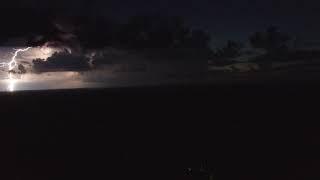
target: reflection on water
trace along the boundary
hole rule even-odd
[[[98,88],[121,87],[141,86],[156,85],[166,84],[187,83],[198,83],[204,80],[201,76],[197,76],[181,75],[181,73],[172,73],[152,71],[148,72],[116,72],[111,69],[103,69],[99,70],[84,72],[57,72],[43,73],[39,74],[29,73],[21,75],[13,73],[8,74],[7,72],[0,72],[0,91],[13,92],[17,91],[40,90],[72,89],[87,88]]]
[[[9,73],[9,76],[7,82],[8,80],[7,84],[8,83],[7,89],[10,93],[11,92],[15,91],[15,85],[17,81],[16,77],[14,77],[12,73]]]
[[[59,72],[55,73],[35,74],[28,74],[22,75],[10,73],[8,75],[7,73],[0,75],[0,91],[13,92],[17,91],[36,90],[43,90],[66,89],[89,88],[97,88],[102,86],[102,83],[84,82],[80,77],[78,73],[72,72]]]

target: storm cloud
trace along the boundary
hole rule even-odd
[[[84,57],[86,56],[71,54],[67,52],[59,52],[55,53],[50,57],[46,60],[42,59],[37,59],[33,60],[33,67],[34,71],[39,73],[43,72],[70,71],[85,71],[90,69],[89,60],[91,59]]]
[[[186,51],[191,52],[190,48],[195,49],[206,49],[210,38],[205,31],[197,31],[186,25],[183,18],[177,16],[161,15],[156,14],[150,15],[137,15],[133,13],[127,15],[127,20],[121,21],[109,17],[105,14],[100,14],[93,10],[97,8],[94,1],[85,1],[85,0],[65,2],[61,0],[44,2],[36,0],[20,0],[14,4],[6,1],[0,9],[0,20],[1,24],[0,35],[0,46],[12,46],[13,48],[29,46],[35,49],[45,47],[62,50],[55,53],[50,58],[36,57],[32,58],[32,71],[40,73],[42,72],[63,71],[85,71],[90,70],[111,64],[140,64],[141,58],[146,64],[145,60],[162,59],[184,59],[191,56],[190,53],[185,54]],[[106,48],[113,49],[105,53]],[[105,5],[105,11],[110,10]],[[200,53],[196,53],[198,59]],[[181,48],[183,53],[180,53]]]

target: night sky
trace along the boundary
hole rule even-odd
[[[125,22],[130,16],[141,15],[182,16],[192,28],[206,30],[212,37],[212,46],[221,46],[229,40],[245,42],[255,32],[264,31],[271,26],[278,26],[282,31],[305,40],[320,40],[320,4],[318,0],[130,0],[5,0],[0,2],[0,62],[4,66],[0,71],[0,92],[59,89],[87,89],[76,91],[58,91],[17,95],[3,96],[1,114],[11,116],[3,121],[16,128],[9,133],[12,137],[4,147],[13,156],[4,162],[18,168],[16,179],[37,179],[31,177],[38,173],[41,180],[48,179],[45,174],[57,174],[67,172],[74,178],[96,179],[99,175],[108,179],[128,179],[134,177],[141,179],[184,179],[187,169],[192,168],[196,171],[207,161],[210,171],[217,173],[217,179],[234,179],[251,175],[248,179],[274,179],[303,174],[319,175],[319,129],[309,132],[300,125],[317,110],[310,104],[319,103],[319,89],[312,87],[312,91],[301,90],[305,85],[294,85],[280,91],[281,86],[272,86],[270,82],[298,81],[313,80],[319,82],[319,63],[320,51],[308,53],[287,52],[281,36],[268,36],[267,43],[261,43],[266,54],[254,54],[258,58],[234,61],[242,52],[225,53],[209,46],[205,38],[195,31],[189,33],[167,33],[166,28],[159,28],[159,34],[152,25],[149,41],[143,22],[137,33],[127,25],[118,26],[95,17],[111,18],[118,22]],[[21,46],[30,46],[30,50],[14,55]],[[258,86],[241,86],[239,82],[258,82]],[[87,91],[88,88],[110,88],[110,91]],[[9,62],[15,62],[20,65],[11,70]],[[301,119],[296,125],[292,120],[297,117]],[[180,34],[187,34],[186,38],[180,38]],[[154,89],[142,88],[155,85]],[[267,82],[265,86],[260,86],[260,82]],[[218,85],[231,83],[222,88]],[[14,42],[8,46],[1,43]],[[67,15],[74,16],[70,21]],[[128,87],[117,89],[111,87]],[[279,39],[281,43],[273,43]],[[289,125],[300,127],[295,129]],[[310,142],[304,141],[310,137]]]
[[[19,3],[12,4],[12,0],[7,6],[13,7],[18,5],[21,7],[29,7],[41,9],[54,9],[53,11],[64,9],[71,14],[81,14],[85,15],[98,14],[111,17],[115,19],[125,19],[129,16],[137,14],[144,14],[157,13],[167,15],[179,15],[185,17],[188,23],[195,27],[203,28],[210,32],[213,36],[213,44],[219,44],[229,39],[245,41],[249,35],[254,32],[263,30],[272,25],[278,26],[282,30],[307,40],[315,40],[320,39],[319,30],[320,32],[320,26],[317,22],[320,14],[320,3],[316,0],[261,0],[257,1],[253,0],[199,0],[195,1],[191,0],[163,0],[159,1],[143,0],[111,0],[107,1],[97,0],[69,0],[66,2],[62,0],[55,1],[31,0],[20,0]],[[1,7],[5,7],[5,2]]]
[[[118,16],[133,13],[140,11],[146,11],[165,12],[169,14],[181,15],[187,18],[191,24],[197,27],[202,27],[209,30],[217,39],[236,39],[243,40],[247,38],[248,34],[266,28],[267,26],[274,25],[278,26],[285,31],[296,34],[300,36],[306,36],[307,39],[311,38],[309,35],[313,37],[320,37],[318,34],[320,27],[317,23],[320,11],[320,3],[315,0],[304,1],[302,0],[261,0],[257,1],[253,0],[221,0],[217,1],[211,0],[205,0],[191,1],[193,0],[180,1],[176,0],[172,1],[169,0],[159,1],[138,0],[138,1],[111,3],[111,7],[116,7],[114,13]]]
[[[195,1],[189,0],[163,0],[159,1],[143,0],[121,0],[111,0],[107,1],[93,0],[89,1],[85,0],[69,0],[68,2],[60,1],[53,1],[49,4],[42,1],[37,2],[37,0],[30,1],[22,0],[23,6],[38,7],[62,8],[73,9],[70,13],[78,12],[79,13],[97,13],[104,15],[122,19],[135,14],[146,13],[157,13],[173,15],[180,15],[185,17],[189,23],[196,27],[204,28],[211,32],[217,42],[223,41],[227,39],[240,40],[245,40],[250,33],[264,29],[269,26],[274,25],[279,26],[281,29],[302,37],[306,39],[320,39],[318,33],[320,30],[320,26],[317,22],[320,11],[320,3],[316,0],[261,0],[257,1],[253,0],[199,0]]]

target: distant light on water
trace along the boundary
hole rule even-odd
[[[13,73],[9,73],[9,76],[7,80],[7,91],[12,92],[16,91],[15,90],[15,86],[18,80],[18,79],[15,78],[12,74]]]
[[[0,77],[0,92],[12,92],[42,90],[70,89],[87,88],[98,88],[103,86],[104,84],[99,83],[95,82],[87,82],[83,80],[78,72],[50,72],[52,73],[32,74],[21,74],[9,73],[9,75],[3,75],[4,77],[2,80]]]

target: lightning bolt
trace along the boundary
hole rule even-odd
[[[0,68],[8,67],[9,74],[8,79],[9,84],[8,85],[8,91],[12,92],[13,90],[14,92],[14,88],[16,81],[16,79],[12,76],[12,72],[11,72],[15,67],[16,69],[18,62],[17,64],[16,58],[19,54],[21,52],[25,52],[31,49],[33,47],[28,47],[24,49],[14,49],[15,51],[12,58],[11,57],[11,61],[7,63],[6,62],[2,63],[0,63]]]
[[[8,62],[8,67],[9,71],[13,70],[17,65],[16,57],[18,56],[18,53],[23,52],[25,52],[31,49],[31,47],[28,47],[24,49],[16,49],[15,53],[14,54],[14,55],[9,63]]]
[[[0,63],[0,66],[1,68],[8,67],[8,70],[11,71],[17,66],[17,63],[16,58],[20,52],[25,52],[31,49],[33,47],[28,47],[24,49],[14,49],[15,51],[12,58],[11,57],[11,61],[7,63]]]

